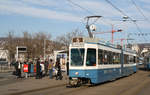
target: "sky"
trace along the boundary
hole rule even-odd
[[[114,38],[117,42],[122,38],[127,38],[128,35],[131,38],[135,39],[134,42],[140,43],[145,42],[149,42],[150,40],[150,35],[148,35],[150,28],[150,21],[148,17],[150,17],[150,1],[148,0],[133,0],[144,15],[144,16],[138,11],[136,7],[132,2],[132,0],[109,0],[110,1],[118,8],[124,13],[134,20],[137,20],[136,23],[139,27],[139,31],[137,28],[135,24],[131,21],[124,21],[126,22],[121,21],[124,15],[111,6],[107,1],[106,3],[107,0],[69,0],[75,3],[74,4],[70,2],[67,0],[0,0],[0,37],[6,37],[8,33],[8,32],[12,31],[14,32],[16,36],[22,36],[22,32],[27,31],[31,33],[41,32],[45,32],[51,34],[53,38],[57,38],[55,37],[60,36],[66,33],[74,31],[76,29],[82,30],[87,37],[88,35],[87,31],[85,28],[86,22],[85,17],[88,16],[95,15],[99,15],[103,17],[99,19],[98,19],[96,23],[94,23],[96,27],[96,31],[98,32],[102,32],[111,31],[113,25],[115,30],[120,29],[124,30],[123,31],[122,33],[116,33],[114,34]],[[111,39],[111,35],[110,33],[106,33],[104,34],[94,35],[97,37],[102,38],[109,41]],[[137,35],[143,33],[147,34],[147,36],[142,36]],[[82,7],[82,8],[79,7],[75,5],[76,4]],[[91,23],[94,21],[92,20],[89,22]]]

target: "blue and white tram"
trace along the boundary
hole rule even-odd
[[[147,53],[144,58],[144,67],[146,70],[150,70],[150,53]]]
[[[136,55],[134,52],[122,50],[115,47],[111,45],[107,45],[103,43],[99,43],[98,39],[92,38],[74,38],[72,43],[69,48],[69,84],[73,86],[74,85],[82,84],[83,83],[87,83],[96,84],[116,79],[123,76],[127,76],[135,72],[136,72]]]

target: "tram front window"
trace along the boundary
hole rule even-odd
[[[88,49],[87,51],[86,64],[88,66],[96,66],[96,49]]]
[[[84,54],[85,50],[82,48],[78,49],[71,49],[71,65],[74,66],[83,66],[84,58]]]

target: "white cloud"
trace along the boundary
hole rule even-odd
[[[58,6],[59,4],[60,3],[56,2],[56,0],[22,0],[23,3],[33,4],[43,6]]]
[[[144,3],[149,3],[150,5],[150,1],[148,0],[138,0]]]
[[[25,4],[18,3],[20,4],[16,6],[14,3],[8,2],[6,2],[2,4],[0,2],[0,11],[9,13],[22,14],[20,15],[30,16],[43,18],[52,19],[63,20],[68,21],[72,21],[76,22],[80,21],[80,18],[78,16],[72,15],[74,14],[58,11],[53,11],[49,9],[40,8],[36,8],[28,6],[23,5]]]

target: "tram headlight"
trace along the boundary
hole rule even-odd
[[[76,72],[75,71],[75,75],[78,75],[80,73]]]

